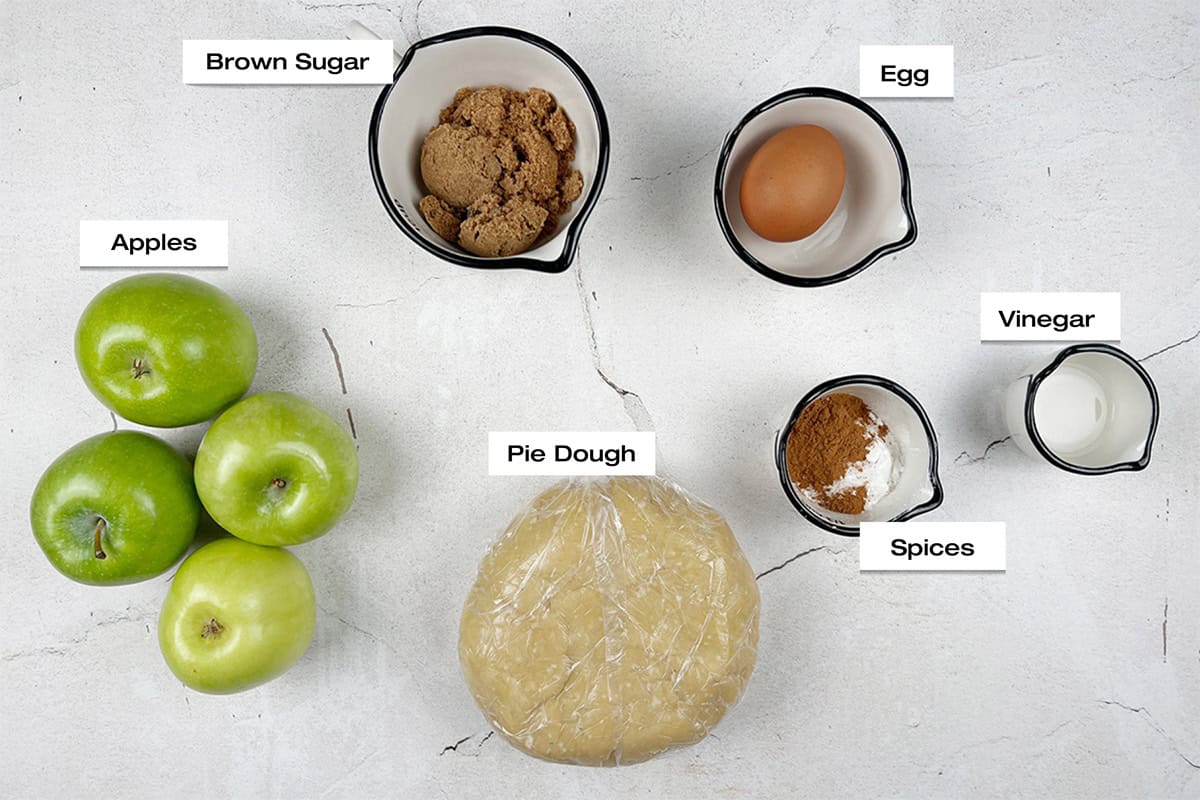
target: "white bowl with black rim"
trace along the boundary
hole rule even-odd
[[[372,114],[369,131],[369,159],[374,182],[387,213],[403,233],[423,249],[441,259],[462,266],[486,269],[521,268],[545,272],[565,272],[577,252],[581,232],[599,197],[606,175],[609,156],[609,133],[606,115],[597,91],[580,66],[565,51],[539,36],[517,29],[487,26],[456,30],[419,40],[399,57],[392,83],[381,91]],[[576,131],[574,166],[583,177],[583,193],[559,219],[554,233],[520,255],[492,258],[477,256],[441,238],[419,213],[418,202],[427,194],[420,174],[420,151],[427,133],[439,123],[439,112],[450,104],[459,88],[499,85],[520,91],[535,87],[549,91],[574,124]],[[357,37],[370,32],[356,24],[350,35]]]
[[[1137,472],[1149,466],[1160,410],[1157,388],[1147,371],[1133,356],[1110,344],[1092,342],[1069,345],[1046,362],[1029,368],[1005,390],[1004,415],[1014,442],[1028,455],[1042,458],[1062,470],[1080,475],[1102,475],[1120,472]]]
[[[726,137],[717,162],[714,191],[717,218],[728,244],[741,259],[764,276],[791,286],[814,287],[836,283],[854,276],[884,256],[905,249],[917,239],[917,225],[911,202],[910,175],[904,152],[893,130],[875,109],[856,97],[828,87],[805,87],[784,91],[751,109]],[[840,201],[828,220],[811,236],[792,242],[773,242],[756,235],[745,221],[740,208],[739,189],[746,167],[754,153],[775,133],[795,125],[818,125],[836,136],[845,156],[846,179]]]
[[[851,537],[858,537],[861,522],[887,521],[902,522],[932,511],[942,505],[944,494],[938,470],[939,456],[937,435],[923,406],[907,389],[889,378],[867,374],[855,374],[829,380],[813,388],[795,405],[783,426],[776,433],[774,452],[775,465],[784,494],[799,513],[810,522],[831,533]],[[889,427],[888,440],[896,461],[897,477],[889,492],[874,505],[857,515],[834,512],[824,508],[809,497],[792,481],[787,465],[787,442],[793,428],[805,409],[816,400],[834,393],[846,393],[859,398]]]

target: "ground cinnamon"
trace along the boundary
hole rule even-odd
[[[829,491],[852,466],[865,461],[871,441],[887,434],[887,426],[877,422],[868,405],[859,397],[845,393],[832,393],[819,398],[805,407],[789,432],[786,447],[786,464],[789,477],[801,490],[814,497],[821,506],[832,512],[854,515],[863,513],[867,500],[867,486],[846,487],[836,493]]]

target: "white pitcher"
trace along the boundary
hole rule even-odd
[[[1029,369],[1007,388],[1004,398],[1004,414],[1014,442],[1029,455],[1043,458],[1057,467],[1078,474],[1089,475],[1141,470],[1148,466],[1159,413],[1157,390],[1144,368],[1132,356],[1109,344],[1087,343],[1067,347],[1041,366]]]

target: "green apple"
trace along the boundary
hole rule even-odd
[[[195,463],[195,478],[198,494],[207,511],[221,527],[245,541],[267,545],[290,545],[309,541],[327,532],[352,504],[358,481],[357,455],[353,441],[337,422],[311,403],[285,392],[268,392],[247,397],[223,413],[211,426],[200,444]]]
[[[226,537],[203,546],[186,559],[171,582],[158,622],[159,644],[167,664],[178,679],[194,690],[217,694],[235,693],[265,683],[286,671],[305,653],[313,637],[316,620],[316,603],[311,579],[302,562],[287,550],[257,545]]]
[[[72,447],[52,463],[39,480],[32,497],[30,515],[34,536],[54,568],[76,581],[96,585],[127,584],[162,574],[184,554],[196,534],[201,510],[188,461],[164,441],[144,433],[118,430],[92,437]]]
[[[257,339],[249,317],[226,293],[203,281],[177,274],[142,274],[117,281],[100,292],[83,311],[75,335],[75,356],[86,385],[104,405],[132,422],[155,427],[175,427],[208,421],[247,392],[257,367]]]

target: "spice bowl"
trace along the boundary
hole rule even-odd
[[[808,520],[826,531],[844,536],[859,536],[859,523],[869,521],[904,521],[936,509],[943,502],[943,491],[938,471],[938,446],[936,434],[924,409],[912,394],[891,379],[873,375],[859,374],[832,379],[813,388],[795,406],[783,427],[775,434],[775,464],[784,493],[797,511]],[[823,507],[794,483],[788,469],[787,456],[788,439],[805,409],[818,400],[837,393],[846,394],[859,398],[887,428],[886,440],[892,461],[891,478],[887,492],[860,514],[839,513]]]
[[[917,239],[917,226],[911,203],[909,170],[902,147],[889,125],[873,107],[853,96],[834,89],[819,87],[791,89],[768,99],[748,112],[725,138],[717,163],[714,192],[717,220],[730,247],[749,266],[765,276],[788,285],[811,287],[836,283],[858,274],[883,256],[904,249]],[[740,209],[739,188],[751,158],[765,141],[783,129],[798,125],[818,125],[833,134],[844,151],[845,179],[841,197],[829,218],[814,233],[798,241],[772,242],[753,233]]]
[[[402,232],[424,250],[452,264],[483,269],[521,268],[545,272],[565,272],[575,256],[583,227],[598,200],[606,175],[609,156],[609,132],[605,112],[597,91],[580,66],[556,45],[531,33],[511,28],[486,26],[461,29],[420,40],[399,57],[392,82],[381,91],[371,117],[368,139],[370,166],[375,186],[388,215]],[[439,112],[450,104],[461,87],[503,86],[522,91],[536,86],[550,92],[575,126],[575,156],[573,165],[583,176],[583,193],[559,219],[554,233],[519,255],[490,258],[475,255],[441,238],[419,213],[418,203],[426,193],[420,171],[420,153],[425,137],[439,122]],[[353,39],[375,35],[357,23],[347,32]]]
[[[1005,390],[1004,413],[1011,435],[1022,451],[1068,472],[1084,475],[1143,470],[1148,466],[1159,414],[1159,402],[1154,382],[1139,362],[1121,349],[1102,343],[1081,343],[1064,348],[1046,363],[1027,370]]]

